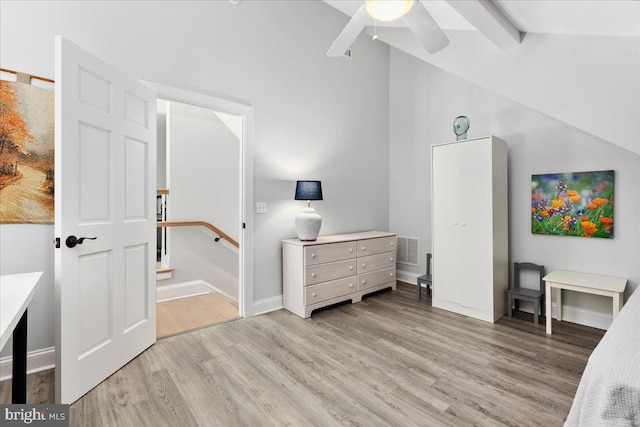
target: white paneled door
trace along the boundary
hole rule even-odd
[[[58,36],[56,42],[55,127],[55,230],[60,247],[55,250],[56,328],[56,403],[72,403],[154,343],[156,338],[155,247],[156,220],[155,216],[156,146],[156,97],[153,92],[67,40]]]

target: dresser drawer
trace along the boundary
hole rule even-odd
[[[360,274],[370,272],[381,269],[390,267],[395,266],[396,255],[395,251],[393,252],[388,252],[380,254],[357,258],[357,273]]]
[[[306,266],[317,264],[349,259],[351,258],[355,258],[356,254],[356,242],[345,242],[343,243],[336,243],[310,246],[304,248],[305,257],[304,262]]]
[[[356,276],[350,277],[320,284],[305,287],[306,305],[310,305],[334,298],[340,297],[352,293],[356,291]]]
[[[305,268],[305,273],[306,279],[305,284],[310,285],[351,276],[355,275],[357,271],[356,266],[356,258],[348,260],[314,265]]]
[[[370,288],[390,282],[396,281],[395,272],[395,267],[385,269],[363,274],[358,274],[358,291],[364,290]]]
[[[376,238],[375,239],[359,240],[357,243],[357,256],[359,257],[377,254],[396,250],[396,236],[388,236],[390,237]]]

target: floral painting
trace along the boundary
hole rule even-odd
[[[52,224],[54,218],[54,91],[16,82],[0,81],[0,223],[37,223]]]
[[[532,175],[531,218],[531,232],[536,234],[607,238],[614,238],[614,170],[602,171]]]

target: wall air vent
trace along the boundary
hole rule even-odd
[[[397,236],[397,262],[400,263],[412,265],[419,265],[419,259],[418,261],[419,251],[419,240],[417,237]]]

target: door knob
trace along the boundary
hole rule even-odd
[[[68,248],[72,248],[79,244],[82,244],[84,240],[95,240],[98,238],[96,237],[85,237],[77,238],[76,236],[72,235],[66,239],[65,243]]]

